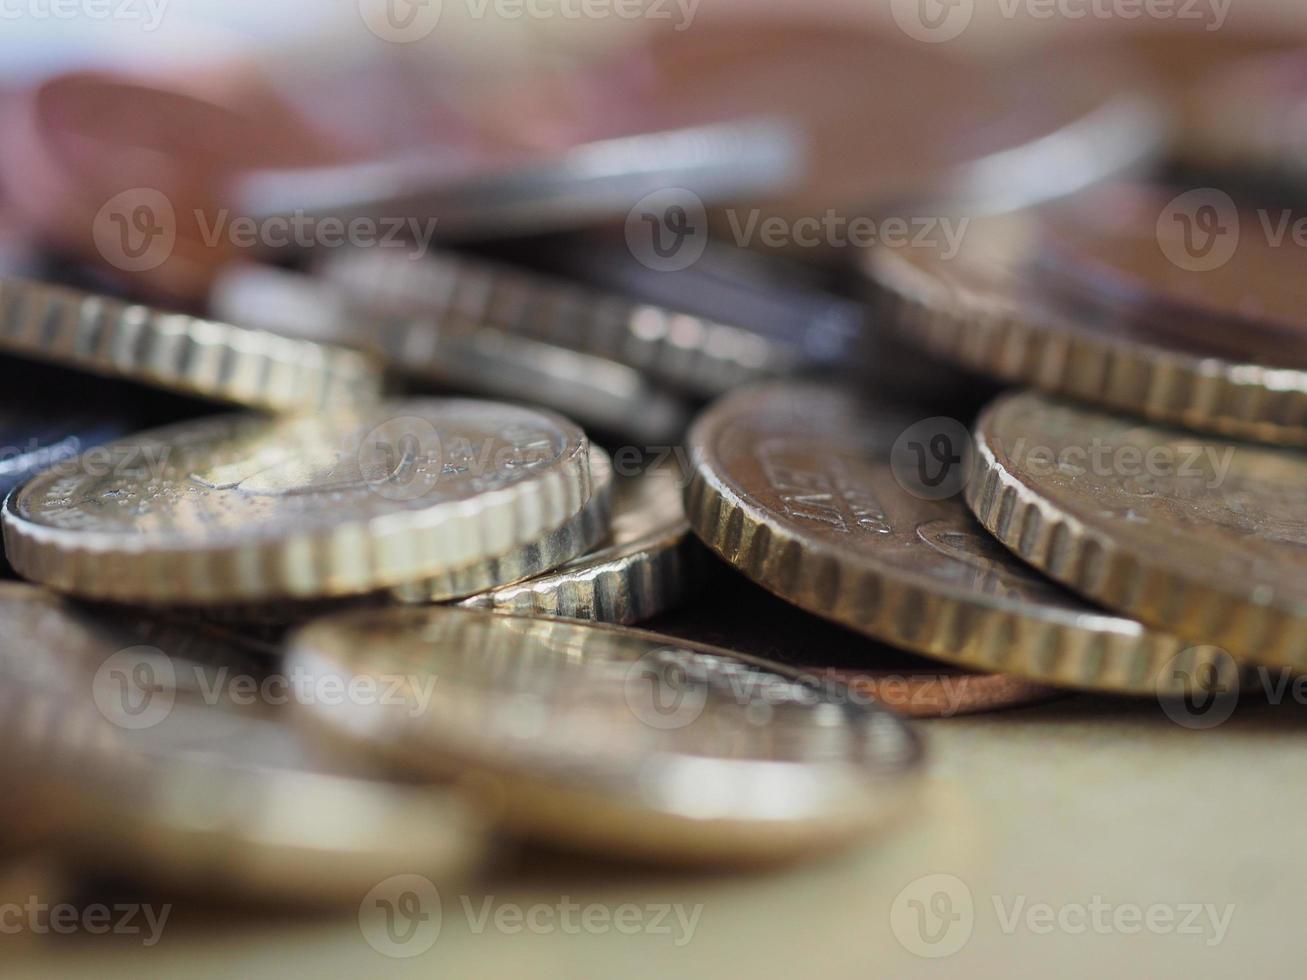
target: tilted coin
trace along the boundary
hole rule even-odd
[[[818,683],[825,679],[836,679],[857,693],[908,717],[947,717],[1000,710],[1059,698],[1065,692],[1015,675],[971,672],[939,661],[904,653],[784,602],[734,572],[713,578],[713,588],[699,601],[665,613],[643,624],[645,629],[782,663]]]
[[[618,478],[610,532],[600,546],[549,573],[513,585],[469,597],[459,605],[523,615],[539,615],[628,625],[644,620],[674,606],[697,589],[702,579],[702,548],[690,533],[681,499],[680,470],[666,463],[648,468],[636,476]]]
[[[482,319],[479,311],[436,319],[428,315],[397,316],[358,307],[340,290],[323,281],[270,267],[236,266],[217,279],[210,301],[226,319],[276,332],[367,351],[392,370],[412,380],[462,392],[533,403],[559,411],[591,428],[651,443],[667,443],[683,434],[689,412],[683,399],[651,383],[635,369],[614,360],[505,330]]]
[[[317,705],[305,718],[425,773],[456,776],[496,807],[497,817],[508,827],[570,846],[655,859],[731,864],[779,861],[848,843],[898,811],[921,753],[915,736],[895,715],[853,699],[838,683],[824,690],[786,676],[783,668],[704,646],[617,627],[428,606],[344,615],[314,623],[290,639],[288,665],[314,678],[372,678],[397,674],[435,677],[432,700],[420,711],[412,705]]]
[[[891,462],[895,443],[918,420],[903,410],[862,402],[846,394],[809,385],[776,384],[743,391],[713,404],[695,423],[689,436],[696,470],[685,501],[692,526],[709,547],[755,582],[801,608],[900,647],[981,671],[1016,674],[1048,684],[1142,694],[1167,693],[1177,681],[1176,662],[1195,668],[1210,659],[1228,675],[1235,669],[1213,653],[1184,649],[1178,638],[1097,610],[1033,574],[999,548],[971,518],[961,500],[936,496],[929,484],[966,465],[962,445],[933,438],[907,442],[906,460],[932,466],[920,477]]]
[[[174,391],[271,411],[314,410],[376,399],[380,376],[371,360],[359,353],[332,346],[125,303],[111,298],[23,279],[0,279],[0,353],[55,363],[110,377],[122,378]]]
[[[1307,459],[1292,451],[1210,439],[1065,404],[1030,393],[1000,399],[977,422],[977,473],[967,488],[967,501],[982,523],[1009,548],[1053,578],[1117,610],[1198,643],[1223,647],[1231,656],[1262,664],[1302,668],[1307,657],[1307,582],[1302,571],[1307,542]]]
[[[611,460],[602,449],[591,445],[589,452],[591,495],[580,510],[527,543],[516,545],[509,551],[487,557],[470,565],[453,569],[438,576],[402,585],[392,592],[401,601],[421,603],[450,600],[512,585],[559,567],[587,552],[608,535],[612,515],[613,475]]]
[[[598,292],[581,285],[484,260],[441,252],[418,259],[395,251],[355,249],[329,252],[318,265],[317,274],[341,287],[348,299],[361,308],[429,318],[435,334],[467,321],[616,360],[670,386],[695,395],[714,395],[743,383],[793,371],[799,362],[795,352],[746,327],[716,322],[668,308],[633,301],[617,293]]]
[[[1170,331],[1161,316],[1127,315],[1120,309],[1076,295],[1090,289],[1051,288],[1052,275],[1034,269],[1034,256],[1040,247],[1038,228],[1026,215],[973,220],[959,254],[947,257],[935,249],[871,249],[863,266],[882,294],[887,316],[907,339],[949,362],[999,378],[1168,423],[1273,443],[1307,444],[1307,371],[1253,362],[1251,357],[1274,353],[1269,336],[1259,343],[1248,331],[1201,327],[1196,317],[1176,317]]]
[[[247,415],[209,418],[156,430],[107,446],[112,467],[79,456],[46,471],[5,502],[4,537],[10,563],[25,577],[85,597],[154,603],[224,604],[281,598],[320,598],[364,593],[462,568],[531,541],[577,512],[590,495],[587,438],[577,426],[551,413],[489,402],[432,399],[384,403],[355,413],[264,419]]]
[[[6,706],[2,723],[8,750],[0,769],[10,793],[0,808],[6,830],[25,818],[41,845],[86,870],[111,871],[167,884],[305,904],[354,903],[377,882],[396,873],[453,874],[480,856],[485,843],[469,809],[451,793],[396,780],[377,768],[320,754],[289,723],[283,701],[327,696],[272,668],[263,648],[173,622],[74,604],[30,585],[0,584],[0,616],[8,641],[0,657],[0,699]]]

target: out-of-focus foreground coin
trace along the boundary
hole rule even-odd
[[[863,266],[881,293],[887,315],[907,339],[941,358],[987,375],[1172,424],[1275,443],[1307,445],[1307,371],[1253,362],[1253,358],[1277,353],[1269,337],[1257,341],[1255,332],[1203,325],[1198,318],[1169,314],[1171,326],[1159,311],[1133,313],[1078,295],[1089,291],[1089,284],[1058,290],[1051,284],[1056,275],[1034,268],[1041,241],[1038,225],[1027,215],[973,220],[959,254],[947,257],[934,248],[871,249]]]
[[[576,514],[590,496],[588,441],[579,427],[549,412],[471,400],[412,400],[376,405],[358,413],[276,419],[228,416],[181,423],[105,446],[112,466],[81,456],[45,471],[5,502],[4,541],[12,566],[25,577],[85,597],[154,603],[235,603],[276,598],[316,598],[363,593],[459,569],[527,543]]]
[[[269,668],[265,651],[221,636],[123,612],[81,607],[29,585],[0,584],[0,617],[7,640],[0,657],[0,697],[7,750],[0,766],[7,790],[0,812],[7,831],[50,848],[86,870],[110,871],[174,885],[303,904],[356,903],[376,883],[398,872],[444,876],[462,871],[481,855],[485,842],[471,812],[451,793],[388,778],[376,769],[318,756],[274,701],[323,694]]]
[[[967,488],[967,501],[982,523],[1009,548],[1052,577],[1112,608],[1199,643],[1220,645],[1235,657],[1264,664],[1302,668],[1307,660],[1307,581],[1302,570],[1307,546],[1307,459],[1292,451],[1217,441],[1065,404],[1032,394],[1004,397],[984,412],[977,424],[977,473]]]
[[[675,465],[663,464],[617,481],[610,535],[601,546],[543,576],[464,599],[460,605],[522,615],[539,615],[629,625],[646,619],[674,606],[695,591],[702,578],[702,555],[700,543],[691,535],[681,499],[681,473]]]
[[[1185,651],[1177,638],[1091,607],[1032,573],[994,544],[955,498],[967,468],[964,428],[955,437],[904,411],[857,401],[851,396],[809,385],[777,384],[739,392],[711,406],[695,423],[689,436],[696,470],[685,500],[693,529],[713,550],[755,582],[799,607],[900,647],[981,671],[1018,674],[1048,684],[1140,694],[1168,693],[1176,682],[1174,663],[1195,666],[1212,658],[1227,676],[1234,668],[1205,651]]]
[[[935,718],[994,711],[1062,697],[1063,691],[1011,674],[976,673],[879,644],[861,634],[805,612],[781,600],[731,571],[713,580],[713,588],[701,601],[661,614],[643,625],[649,630],[785,664],[815,682],[834,678],[862,696],[909,717]]]
[[[421,712],[411,706],[318,705],[309,719],[425,773],[461,775],[464,786],[481,791],[507,827],[572,846],[657,859],[729,864],[784,860],[846,844],[894,814],[903,802],[921,753],[915,735],[888,711],[855,702],[839,684],[822,691],[785,675],[782,669],[708,647],[622,628],[435,607],[343,615],[314,623],[290,639],[289,665],[315,679],[416,675],[435,677],[434,697]]]
[[[591,496],[576,513],[527,543],[514,546],[510,551],[489,556],[473,564],[454,569],[441,575],[402,585],[393,590],[397,599],[409,602],[429,602],[450,600],[511,585],[556,568],[588,552],[608,534],[611,520],[614,477],[610,459],[602,449],[591,445],[589,452]]]
[[[122,378],[182,393],[273,411],[309,411],[376,399],[381,376],[372,361],[360,353],[329,345],[143,307],[27,279],[0,279],[0,352],[54,363],[110,377]]]
[[[242,264],[226,270],[215,282],[210,300],[216,316],[274,332],[368,351],[389,369],[411,380],[456,391],[537,404],[559,411],[592,429],[657,444],[679,438],[688,422],[689,411],[683,399],[651,383],[635,369],[614,360],[526,336],[484,320],[473,296],[472,310],[438,318],[425,314],[398,316],[352,304],[343,291],[321,280],[269,267]]]

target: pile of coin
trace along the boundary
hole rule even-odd
[[[1165,700],[1224,691],[1248,666],[1307,667],[1307,326],[1295,276],[1306,233],[1278,193],[1302,175],[1294,141],[1265,135],[1304,105],[1293,56],[1194,71],[1171,106],[1146,96],[1145,64],[1047,76],[1047,54],[997,67],[884,33],[798,20],[764,25],[710,24],[579,66],[569,85],[611,86],[619,107],[539,106],[526,86],[448,109],[439,124],[397,97],[395,123],[324,124],[306,91],[340,92],[340,78],[284,80],[229,64],[194,74],[74,71],[41,80],[6,101],[0,184],[6,236],[0,314],[5,557],[15,579],[0,586],[0,692],[7,745],[0,822],[16,852],[176,890],[303,905],[352,905],[389,876],[475,874],[493,848],[521,840],[638,861],[739,867],[782,862],[852,844],[916,804],[922,739],[906,719],[1015,708],[1084,690]],[[1234,125],[1228,100],[1164,123],[1227,70],[1254,106]],[[393,96],[414,79],[388,60],[369,80]],[[1201,183],[1165,183],[1162,162],[1210,174]],[[534,104],[533,129],[509,111]]]

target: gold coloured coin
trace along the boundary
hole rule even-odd
[[[1307,661],[1307,580],[1302,571],[1307,548],[1307,459],[1292,451],[1208,439],[1058,402],[1032,393],[1002,398],[983,413],[976,428],[977,471],[967,489],[967,501],[983,525],[1023,559],[1086,596],[1197,643],[1218,645],[1238,659],[1300,669]]]
[[[871,249],[864,258],[864,269],[889,302],[887,313],[907,339],[946,361],[1007,381],[1170,424],[1276,444],[1307,445],[1307,370],[1253,361],[1275,348],[1269,338],[1252,348],[1248,331],[1205,329],[1181,318],[1170,331],[1158,315],[1145,322],[1112,308],[1058,298],[1048,286],[1049,274],[1036,277],[1031,268],[1040,241],[1037,228],[1027,215],[973,220],[957,255],[947,255],[937,249]]]
[[[462,871],[483,853],[485,840],[471,810],[454,793],[395,780],[376,768],[318,754],[289,722],[283,701],[329,695],[272,668],[266,649],[217,633],[136,614],[79,606],[33,586],[0,584],[0,618],[8,640],[0,654],[0,697],[7,750],[0,770],[24,809],[1,809],[8,832],[11,818],[26,819],[40,844],[82,868],[183,886],[299,904],[355,904],[375,883],[400,872],[444,877]]]
[[[663,464],[617,481],[611,531],[601,546],[542,576],[466,598],[459,605],[522,615],[539,615],[626,625],[643,621],[679,603],[702,580],[702,549],[691,534],[682,503],[679,468]]]
[[[129,304],[114,299],[25,279],[0,278],[0,352],[134,381],[183,393],[270,411],[311,411],[377,400],[381,374],[368,356],[340,347]]]
[[[752,580],[799,607],[899,647],[980,671],[1016,674],[1048,684],[1140,694],[1177,693],[1210,659],[1225,677],[1235,670],[1213,652],[1185,649],[1180,639],[1094,608],[1029,571],[990,539],[956,498],[931,499],[930,487],[894,463],[894,445],[918,422],[911,415],[813,385],[779,384],[747,389],[714,404],[697,420],[689,435],[696,470],[686,496],[691,527],[710,548]],[[967,465],[960,447],[924,438],[918,456],[924,459],[933,447],[958,468]]]
[[[443,606],[350,613],[313,623],[289,640],[288,665],[320,683],[401,675],[434,677],[433,696],[423,710],[410,703],[392,705],[320,704],[306,718],[424,773],[460,777],[463,784],[480,792],[508,828],[571,846],[653,859],[730,864],[780,861],[846,844],[894,814],[903,802],[920,757],[918,740],[897,716],[853,698],[838,683],[823,689],[792,679],[776,666],[709,647],[618,627],[500,615]]]
[[[445,601],[511,585],[556,568],[589,551],[608,534],[612,512],[614,478],[611,461],[605,451],[592,445],[589,450],[589,466],[591,478],[591,495],[582,508],[559,525],[549,529],[539,537],[502,554],[490,557],[469,566],[452,570],[439,576],[400,586],[394,590],[394,597],[405,602],[426,602]]]
[[[386,403],[346,414],[275,419],[228,416],[183,423],[112,444],[48,469],[5,502],[4,541],[11,564],[23,577],[86,597],[150,603],[236,604],[273,598],[316,598],[360,594],[462,568],[530,542],[578,512],[590,495],[587,439],[580,428],[552,413],[488,402],[431,399]]]

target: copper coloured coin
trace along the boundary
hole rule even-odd
[[[1138,335],[1168,338],[1198,353],[1211,353],[1279,366],[1307,365],[1307,283],[1303,276],[1307,245],[1293,230],[1303,219],[1287,210],[1280,212],[1242,208],[1227,193],[1211,188],[1184,189],[1144,183],[1116,183],[1090,192],[1041,215],[1038,260],[1043,281],[1054,291],[1129,323]]]

